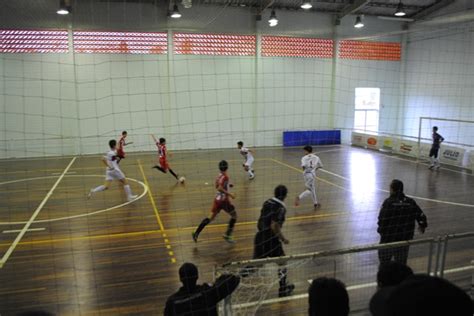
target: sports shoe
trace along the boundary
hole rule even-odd
[[[295,199],[294,205],[297,206],[301,205],[300,204],[300,200],[299,196],[296,196]]]
[[[295,288],[294,284],[288,284],[284,286],[279,288],[279,297],[283,297],[290,296],[294,290]]]
[[[134,200],[139,196],[137,195],[129,195],[131,196],[127,196],[129,197],[127,198],[129,202],[133,201]]]
[[[195,243],[197,243],[198,237],[198,236],[194,231],[192,234],[192,237]]]
[[[315,205],[314,203],[314,208],[315,210],[321,207],[321,204],[320,203],[316,203]]]
[[[232,235],[223,235],[224,240],[225,240],[229,243],[234,244],[235,242]]]
[[[436,166],[432,165],[431,165],[427,168],[431,170]]]
[[[255,175],[253,175],[248,177],[250,178],[248,179],[253,180],[255,177]]]

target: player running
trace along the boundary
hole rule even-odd
[[[230,198],[234,199],[235,195],[229,192],[229,187],[231,187],[230,181],[227,173],[228,165],[227,161],[223,160],[219,162],[219,167],[220,173],[216,179],[215,184],[217,191],[209,217],[204,218],[198,227],[195,232],[192,233],[192,239],[196,242],[202,230],[210,223],[214,220],[221,210],[223,210],[231,216],[226,233],[223,237],[226,241],[230,243],[234,243],[233,239],[232,234],[235,224],[237,220],[237,214],[234,205],[231,203]]]
[[[158,149],[159,162],[160,166],[156,165],[152,167],[166,174],[168,170],[169,170],[172,175],[179,181],[179,178],[177,174],[171,169],[169,164],[167,160],[168,152],[166,146],[166,142],[165,138],[161,138],[160,137],[159,142],[154,135],[151,135]]]
[[[94,193],[107,190],[113,180],[117,180],[124,185],[123,186],[125,192],[127,196],[128,201],[131,201],[137,198],[137,195],[133,195],[130,187],[123,173],[120,169],[118,163],[118,158],[116,148],[117,143],[116,140],[110,140],[109,143],[110,150],[106,154],[101,160],[106,167],[106,172],[105,183],[95,188],[91,189],[88,195],[88,199],[90,199]]]
[[[432,170],[433,168],[438,169],[440,168],[440,165],[438,156],[440,148],[440,144],[444,141],[444,139],[441,135],[437,133],[439,127],[435,126],[434,126],[432,130],[433,131],[432,135],[432,139],[433,141],[431,149],[429,153],[429,155],[431,162],[429,169]]]
[[[295,206],[299,206],[301,200],[307,196],[311,196],[312,198],[314,209],[317,209],[322,205],[318,203],[316,192],[315,182],[316,176],[316,170],[323,167],[322,163],[319,157],[312,153],[313,149],[311,146],[304,146],[305,155],[301,158],[301,166],[303,170],[303,178],[304,176],[306,190],[296,197],[295,202]]]
[[[251,150],[245,147],[244,148],[244,143],[242,141],[238,141],[240,142],[237,142],[238,149],[240,150],[240,153],[245,159],[243,166],[246,172],[248,172],[250,180],[254,179],[255,175],[253,170],[252,165],[254,161],[254,156],[253,158],[254,151]]]
[[[117,159],[118,157],[117,163],[119,163],[123,158],[124,160],[125,156],[124,147],[128,145],[134,143],[132,142],[126,143],[125,140],[127,136],[127,131],[123,131],[122,134],[122,135],[118,143],[117,154]]]

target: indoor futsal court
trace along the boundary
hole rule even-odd
[[[192,262],[199,270],[198,283],[217,284],[223,274],[239,278],[239,286],[216,306],[218,315],[308,315],[308,288],[321,276],[342,281],[349,297],[350,315],[375,315],[368,303],[380,287],[376,279],[384,251],[399,251],[410,245],[406,264],[415,272],[446,280],[472,297],[474,274],[474,2],[467,0],[116,0],[4,0],[0,5],[0,315],[163,315],[167,299],[181,287],[180,266]],[[394,178],[403,181],[402,191],[417,204],[428,221],[425,232],[417,216],[413,237],[381,243],[381,209],[388,196],[394,196]],[[275,213],[285,209],[284,219],[273,212],[267,229],[278,239],[285,254],[258,257],[260,218],[277,185],[285,185],[288,192]],[[215,315],[211,306],[192,315]]]

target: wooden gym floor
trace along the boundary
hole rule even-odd
[[[423,199],[416,200],[428,216],[429,227],[424,237],[432,237],[450,233],[471,231],[474,226],[474,177],[470,174],[450,170],[428,171],[427,165],[376,152],[345,146],[323,146],[315,149],[326,169],[318,174],[317,191],[322,207],[314,212],[309,199],[296,209],[293,205],[294,197],[304,189],[299,164],[302,151],[297,148],[257,148],[255,166],[256,178],[250,182],[241,166],[242,160],[237,149],[178,152],[169,160],[172,168],[187,179],[185,185],[177,184],[172,175],[165,175],[152,168],[156,153],[129,154],[121,163],[121,168],[130,180],[132,190],[141,197],[132,203],[127,203],[121,186],[115,182],[108,191],[99,193],[87,200],[86,195],[90,188],[103,183],[104,169],[97,156],[72,157],[8,160],[0,161],[0,255],[7,259],[0,271],[0,312],[2,316],[28,310],[45,310],[60,315],[161,315],[167,297],[180,287],[177,270],[183,262],[194,262],[200,270],[200,282],[212,282],[213,265],[250,258],[253,250],[253,239],[262,203],[272,196],[273,188],[281,182],[289,187],[287,220],[282,230],[291,242],[285,248],[287,255],[377,243],[376,222],[380,205],[387,194],[388,185],[393,178],[404,180],[406,193]],[[217,164],[222,158],[230,162],[229,172],[237,197],[234,202],[239,216],[234,234],[236,244],[227,244],[222,237],[229,218],[224,212],[203,231],[197,244],[191,239],[191,233],[209,211],[215,191],[213,184],[218,173]],[[345,260],[339,276],[348,285],[374,281],[378,260],[375,252]],[[454,241],[448,251],[447,269],[467,266],[472,259],[473,239]],[[259,314],[301,315],[307,311],[306,303],[294,301],[264,306]],[[297,280],[296,294],[306,293],[307,285],[302,280],[326,274],[320,264],[317,272],[290,271],[290,278]],[[426,251],[412,247],[408,263],[421,273],[426,265]],[[354,262],[358,257],[363,263],[363,269],[356,271]],[[30,223],[28,231],[23,230]]]

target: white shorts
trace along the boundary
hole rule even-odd
[[[123,173],[120,169],[116,169],[112,170],[107,169],[106,172],[106,181],[119,180],[125,179],[125,177]]]
[[[244,162],[244,166],[248,166],[249,168],[252,167],[253,161],[254,163],[254,158],[252,157],[248,157],[246,161]]]

